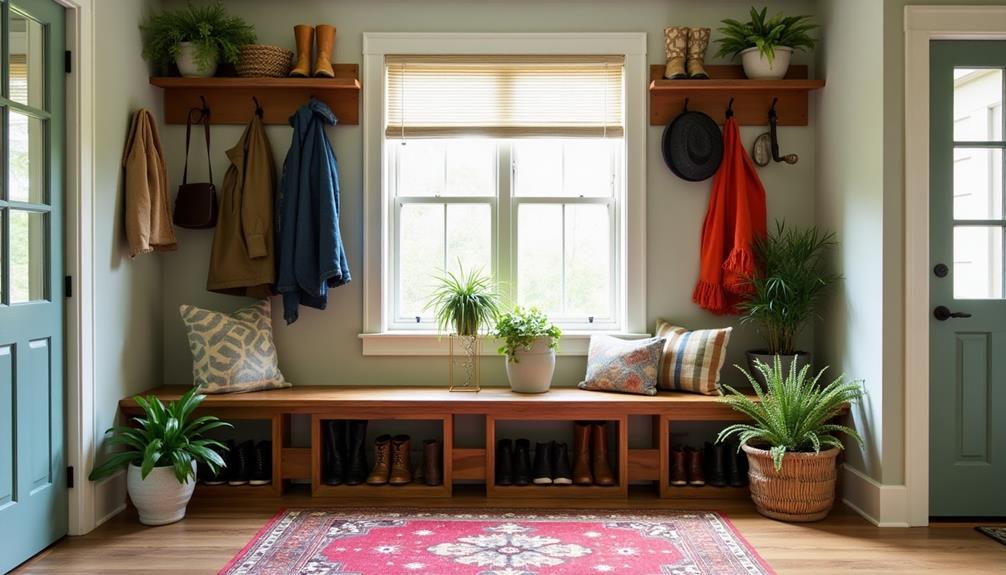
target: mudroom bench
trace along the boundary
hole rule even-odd
[[[455,482],[485,483],[487,496],[495,498],[520,497],[548,497],[627,498],[630,484],[657,482],[662,498],[745,497],[748,489],[723,487],[672,488],[669,480],[671,429],[675,422],[733,422],[745,419],[715,397],[665,391],[654,397],[592,392],[575,389],[554,389],[542,395],[519,395],[505,388],[488,388],[476,393],[452,393],[442,388],[372,386],[368,387],[297,386],[286,389],[242,394],[208,395],[198,411],[230,420],[263,420],[271,422],[273,483],[254,487],[198,486],[196,494],[218,496],[246,495],[277,496],[309,481],[313,497],[451,497]],[[322,483],[322,421],[342,419],[435,421],[441,425],[443,444],[443,484],[439,486],[412,484],[401,486],[330,486]],[[618,482],[612,487],[589,486],[496,486],[494,482],[495,448],[498,422],[525,421],[567,421],[596,420],[611,422],[611,463]],[[454,420],[456,416],[485,417],[485,448],[454,448]],[[629,416],[640,416],[651,428],[654,448],[641,449],[629,448]],[[308,416],[311,421],[310,447],[292,447],[291,421],[294,416]],[[187,386],[166,386],[146,392],[167,400],[177,399],[187,390]],[[139,414],[139,408],[131,397],[120,400],[120,408],[127,417]]]

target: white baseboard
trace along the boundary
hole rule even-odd
[[[126,474],[124,470],[94,484],[95,510],[95,528],[113,517],[126,508]]]
[[[842,501],[853,510],[878,527],[908,527],[907,488],[903,485],[884,485],[849,465],[841,465],[843,490]]]

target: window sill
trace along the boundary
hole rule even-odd
[[[362,342],[362,356],[449,356],[449,337],[427,332],[384,332],[358,335]],[[643,333],[585,332],[569,332],[562,335],[559,345],[559,356],[587,356],[590,338],[595,333],[601,333],[625,339],[643,339],[651,335]],[[482,356],[495,356],[500,343],[494,338],[484,338],[480,351]]]

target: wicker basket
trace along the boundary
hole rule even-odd
[[[836,460],[839,450],[834,448],[818,453],[802,453],[786,452],[781,470],[776,471],[769,451],[744,445],[743,450],[748,454],[750,489],[752,498],[759,513],[773,519],[795,522],[807,522],[821,520],[827,516],[834,504],[837,471]]]
[[[237,74],[242,77],[287,77],[291,69],[293,54],[290,50],[275,46],[255,44],[250,44],[242,47],[240,57],[236,67]]]

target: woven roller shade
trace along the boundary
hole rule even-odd
[[[469,135],[508,138],[535,137],[619,137],[623,135],[624,84],[623,80],[624,62],[620,56],[389,56],[386,60],[386,136],[393,138],[431,138]]]

